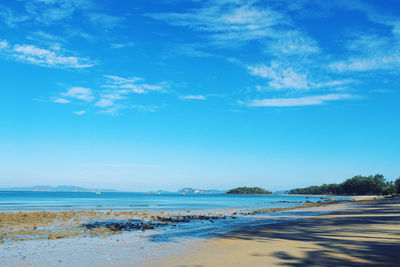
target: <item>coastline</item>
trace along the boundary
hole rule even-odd
[[[304,211],[318,211],[327,213],[299,220],[234,229],[230,232],[198,242],[198,246],[193,246],[178,255],[154,261],[149,266],[268,266],[398,266],[400,245],[400,198],[381,198],[373,200],[373,196],[358,198],[364,200],[359,200],[349,203],[304,209]]]
[[[211,222],[241,218],[251,218],[255,215],[270,213],[282,212],[320,206],[325,206],[350,201],[341,199],[342,197],[337,197],[327,198],[318,196],[318,201],[312,202],[307,200],[298,202],[296,201],[278,201],[272,203],[279,204],[283,204],[283,207],[249,209],[235,208],[192,210],[188,209],[175,211],[159,210],[149,210],[145,211],[135,210],[73,210],[10,210],[0,211],[0,244],[4,243],[22,241],[46,239],[56,239],[91,236],[89,237],[100,236],[105,237],[127,231],[139,231],[150,230],[167,226],[175,226],[181,223],[190,223],[194,221]],[[339,198],[337,201],[332,198]]]
[[[267,229],[280,229],[280,227],[298,228],[306,221],[327,218],[339,213],[342,218],[347,218],[346,211],[357,209],[365,203],[373,206],[376,201],[387,201],[386,200],[359,200],[333,204],[333,202],[307,203],[300,206],[276,209],[260,210],[267,213],[258,213],[253,210],[223,210],[216,210],[214,215],[197,214],[186,211],[172,213],[130,211],[73,211],[43,212],[42,216],[37,216],[37,212],[14,213],[22,219],[29,213],[37,219],[43,219],[44,214],[63,215],[55,220],[64,231],[67,222],[82,223],[90,218],[100,220],[116,218],[120,220],[132,218],[142,219],[173,218],[177,216],[188,219],[188,224],[184,223],[171,227],[171,233],[154,230],[124,232],[102,227],[77,233],[73,231],[67,234],[56,235],[57,225],[50,224],[50,228],[40,239],[7,242],[0,246],[0,260],[7,266],[51,265],[71,266],[75,264],[97,265],[102,266],[111,264],[119,266],[190,266],[196,263],[205,266],[227,266],[218,264],[220,260],[225,261],[224,255],[234,253],[240,255],[243,251],[234,246],[258,249],[259,241],[247,239],[251,238],[249,231],[263,231]],[[264,249],[283,248],[279,242],[273,246],[261,247],[264,252],[260,258],[267,259]],[[250,262],[256,266],[264,266],[265,261],[260,265],[245,257],[238,256],[238,262]],[[284,240],[291,251],[299,250],[291,241]],[[197,221],[196,216],[212,216],[205,218],[205,224],[201,221]],[[243,244],[242,235],[247,232],[246,239],[250,243]],[[195,229],[184,228],[192,223],[196,224]],[[53,247],[53,253],[49,254],[48,247]],[[227,216],[223,219],[213,218],[215,216]],[[310,223],[309,228],[315,227],[317,223]],[[211,262],[202,262],[203,257],[207,258]],[[33,224],[26,227],[30,232]],[[221,249],[220,253],[211,253]],[[232,219],[232,215],[240,219]],[[372,196],[361,199],[375,198]],[[37,255],[46,255],[43,258]],[[79,250],[80,256],[76,255]],[[276,264],[271,260],[272,265]],[[230,264],[235,265],[235,261]]]

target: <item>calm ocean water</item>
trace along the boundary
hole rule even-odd
[[[280,195],[227,195],[223,194],[209,195],[185,195],[175,194],[147,195],[143,193],[111,192],[105,192],[98,195],[88,192],[0,192],[0,210],[54,210],[77,209],[97,209],[102,210],[109,209],[132,210],[198,210],[221,209],[233,208],[250,209],[271,208],[297,206],[306,201],[316,202],[323,200],[321,197],[313,196],[308,197],[302,196]]]

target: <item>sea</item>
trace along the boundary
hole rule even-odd
[[[233,209],[255,209],[278,208],[298,206],[307,201],[314,202],[327,200],[327,197],[313,196],[283,195],[239,195],[217,194],[189,194],[185,195],[169,193],[161,194],[154,194],[123,192],[103,192],[99,194],[91,192],[54,192],[20,191],[0,191],[0,211],[44,210],[107,210],[111,209],[116,210],[136,210],[140,211],[153,210],[180,211],[178,210],[210,210]]]

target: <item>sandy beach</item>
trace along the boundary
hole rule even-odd
[[[0,261],[3,266],[189,266],[333,266],[396,266],[400,260],[397,252],[400,248],[400,199],[373,199],[373,197],[362,197],[356,201],[341,203],[315,203],[295,209],[291,208],[265,214],[258,214],[264,210],[253,211],[250,215],[242,214],[244,223],[234,224],[238,219],[227,218],[219,220],[213,217],[202,217],[207,228],[183,228],[190,224],[170,221],[169,224],[177,224],[170,231],[163,232],[156,229],[143,229],[143,224],[135,231],[119,231],[112,228],[103,227],[78,231],[76,225],[91,219],[125,219],[130,218],[153,219],[153,223],[161,218],[176,219],[177,214],[155,214],[139,212],[104,212],[84,211],[3,213],[1,217],[3,238],[12,238],[0,245]],[[203,227],[203,221],[198,221],[197,215],[192,214],[181,217]],[[246,218],[251,219],[246,224]],[[209,223],[210,219],[216,223]]]
[[[199,266],[400,266],[400,198],[394,199],[363,200],[347,204],[318,208],[334,211],[328,214],[312,217],[300,221],[262,225],[255,227],[237,229],[231,232],[205,241],[197,247],[188,250],[177,257],[172,257],[156,262],[152,266],[186,266],[190,267]]]

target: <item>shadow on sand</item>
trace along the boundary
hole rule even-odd
[[[255,253],[250,255],[256,257],[274,257],[279,259],[280,265],[287,266],[400,266],[400,198],[380,200],[375,202],[360,202],[360,209],[345,210],[333,213],[325,217],[312,217],[301,221],[276,224],[270,224],[253,228],[240,228],[226,234],[222,234],[217,238],[251,240],[268,243],[285,241],[296,241],[297,248],[301,253],[291,253],[290,249],[283,251],[275,251],[271,253]]]

